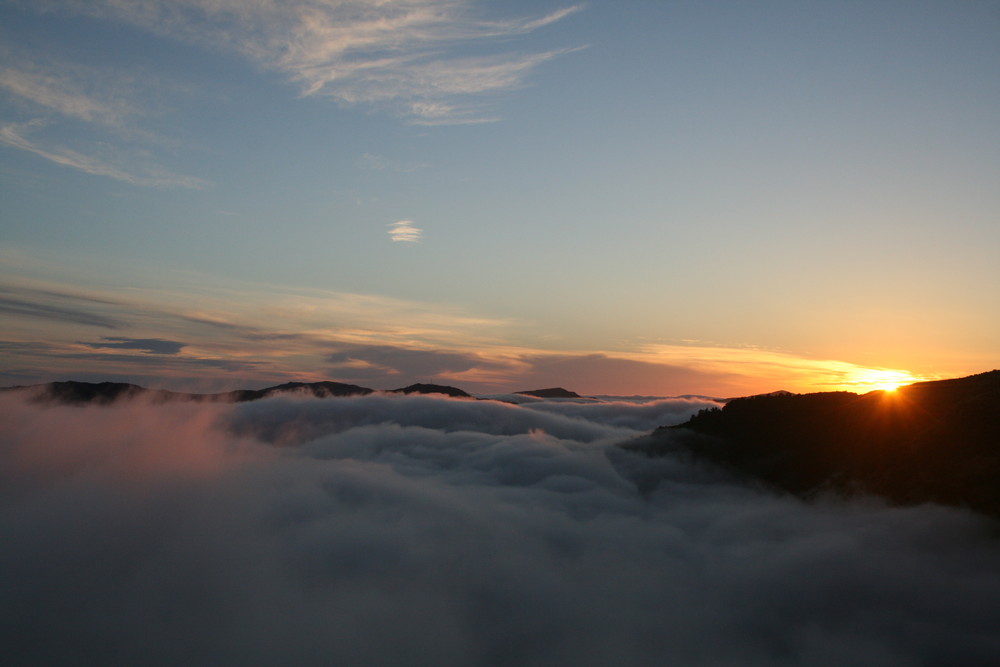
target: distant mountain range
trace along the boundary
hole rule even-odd
[[[582,398],[579,394],[560,387],[521,391],[514,393],[541,398],[573,398],[577,399]]]
[[[70,381],[62,381],[36,385],[2,388],[0,391],[31,391],[33,401],[72,404],[90,404],[107,405],[117,401],[141,397],[158,402],[181,400],[192,401],[245,402],[283,394],[305,394],[321,398],[372,394],[377,390],[356,385],[327,381],[309,383],[291,382],[256,390],[244,389],[210,394],[190,393],[151,389],[128,383],[105,382],[97,383]],[[418,383],[387,391],[387,393],[422,394],[441,394],[453,397],[474,398],[470,394],[459,388],[446,385]],[[577,393],[559,387],[515,392],[519,394],[543,398],[581,398]]]
[[[895,504],[938,503],[966,507],[1000,518],[1000,369],[963,378],[912,384],[893,391],[875,391],[862,395],[846,392],[795,394],[784,391],[720,401],[725,406],[701,411],[683,424],[664,426],[644,437],[623,444],[622,448],[654,457],[681,453],[712,463],[777,490],[808,498],[829,492],[848,495],[860,492],[875,494]],[[29,392],[29,400],[46,403],[105,405],[139,397],[157,402],[182,401],[246,402],[284,394],[304,394],[322,398],[372,394],[371,388],[337,382],[287,383],[261,389],[202,394],[154,390],[127,383],[93,383],[66,381],[0,390]],[[391,393],[443,394],[450,397],[473,398],[469,393],[452,386],[420,383],[396,389]],[[580,399],[577,393],[558,387],[517,392],[525,396],[554,399]]]
[[[799,394],[779,392],[730,400],[723,407],[702,411],[683,424],[659,428],[651,435],[627,444],[623,447],[655,456],[682,451],[773,487],[806,498],[825,492],[844,494],[864,492],[878,495],[895,504],[939,503],[966,507],[1000,517],[1000,370],[963,378],[917,383],[891,391],[875,391],[862,395],[846,392]]]
[[[21,391],[30,392],[32,401],[71,404],[89,404],[106,405],[122,400],[142,398],[156,402],[185,401],[247,402],[285,393],[301,393],[319,397],[362,395],[372,393],[373,389],[336,382],[322,382],[308,383],[292,382],[257,390],[244,389],[212,394],[189,393],[145,388],[141,386],[127,383],[107,382],[95,383],[71,381],[62,381],[36,385],[5,388],[1,391]]]

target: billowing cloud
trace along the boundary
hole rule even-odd
[[[416,226],[412,220],[401,220],[388,225],[389,228],[388,233],[393,242],[419,242],[424,231]]]
[[[11,665],[73,663],[83,656],[98,664],[265,664],[624,665],[994,664],[1000,656],[993,620],[1000,614],[1000,553],[989,524],[965,512],[937,507],[888,508],[874,500],[804,502],[764,493],[677,458],[648,459],[613,448],[613,443],[638,431],[627,427],[640,403],[605,406],[603,412],[556,413],[547,408],[424,396],[376,396],[326,400],[284,397],[240,405],[128,404],[86,409],[28,404],[0,395],[0,532],[0,637]],[[658,407],[676,420],[699,406],[690,402]]]
[[[708,399],[692,398],[681,398],[634,400],[616,397],[612,399],[589,400],[533,400],[522,404],[523,408],[573,419],[602,424],[610,428],[620,428],[643,432],[651,431],[660,426],[681,423],[687,420],[690,415],[701,409],[722,405]]]

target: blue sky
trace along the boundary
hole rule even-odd
[[[1000,2],[477,2],[426,0],[396,2],[144,0],[135,2],[3,2],[0,6],[0,135],[3,385],[57,379],[124,379],[164,385],[226,387],[292,379],[340,379],[382,388],[430,380],[485,391],[563,384],[587,393],[736,393],[777,389],[869,388],[883,373],[940,378],[996,368],[1000,335],[1000,120]]]

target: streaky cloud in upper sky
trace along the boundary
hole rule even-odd
[[[45,127],[46,123],[32,121],[25,123],[12,123],[0,127],[0,144],[29,152],[63,166],[74,168],[92,175],[104,176],[134,185],[164,188],[180,187],[196,189],[202,189],[210,185],[205,181],[196,177],[172,173],[155,165],[137,164],[128,164],[128,158],[121,156],[100,156],[82,153],[64,146],[48,146],[31,137],[32,131]]]
[[[57,164],[142,187],[204,189],[211,186],[209,182],[196,176],[174,172],[160,165],[153,153],[166,153],[171,140],[145,127],[158,112],[148,106],[153,90],[159,82],[150,81],[151,74],[124,65],[112,69],[74,62],[53,55],[33,52],[24,48],[0,48],[4,61],[0,74],[0,88],[19,103],[16,108],[19,120],[11,121],[7,115],[0,116],[0,144],[31,153]],[[100,142],[72,140],[67,137],[66,128],[81,123],[102,138]]]
[[[417,123],[430,124],[479,122],[491,120],[468,98],[518,87],[534,67],[567,49],[525,54],[508,48],[504,52],[469,56],[465,49],[482,43],[503,45],[504,40],[533,31],[565,18],[581,6],[562,7],[543,16],[501,20],[484,18],[474,3],[460,0],[407,0],[403,2],[372,2],[365,0],[270,0],[247,2],[240,0],[146,0],[126,3],[98,0],[93,2],[41,3],[67,11],[131,23],[149,31],[240,53],[266,68],[283,73],[300,86],[301,95],[324,95],[346,104],[371,104],[391,109]]]
[[[185,0],[148,0],[126,3],[98,1],[92,2],[40,2],[35,9],[66,15],[81,15],[113,22],[123,21],[164,37],[196,42],[205,47],[236,52],[267,69],[283,73],[300,86],[300,94],[331,97],[341,103],[374,105],[425,125],[477,123],[495,120],[475,100],[484,94],[517,88],[535,66],[561,52],[533,53],[508,52],[474,56],[464,55],[461,48],[524,34],[565,17],[578,7],[564,8],[541,18],[500,21],[477,18],[470,3],[447,0],[421,0],[387,3],[295,0],[262,2]],[[161,144],[175,139],[157,136],[145,126],[157,112],[147,70],[79,64],[18,49],[2,49],[6,62],[0,73],[0,87],[35,111],[28,121],[0,123],[0,144],[36,155],[60,165],[144,187],[205,189],[213,183],[197,176],[173,172],[149,156],[154,151],[169,157]],[[91,145],[69,146],[57,125],[68,120],[92,125],[110,135],[96,152]]]

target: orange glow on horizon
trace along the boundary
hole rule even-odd
[[[856,372],[851,374],[845,385],[851,391],[862,393],[878,390],[889,392],[894,392],[897,388],[922,380],[906,371],[885,369],[860,369]]]

